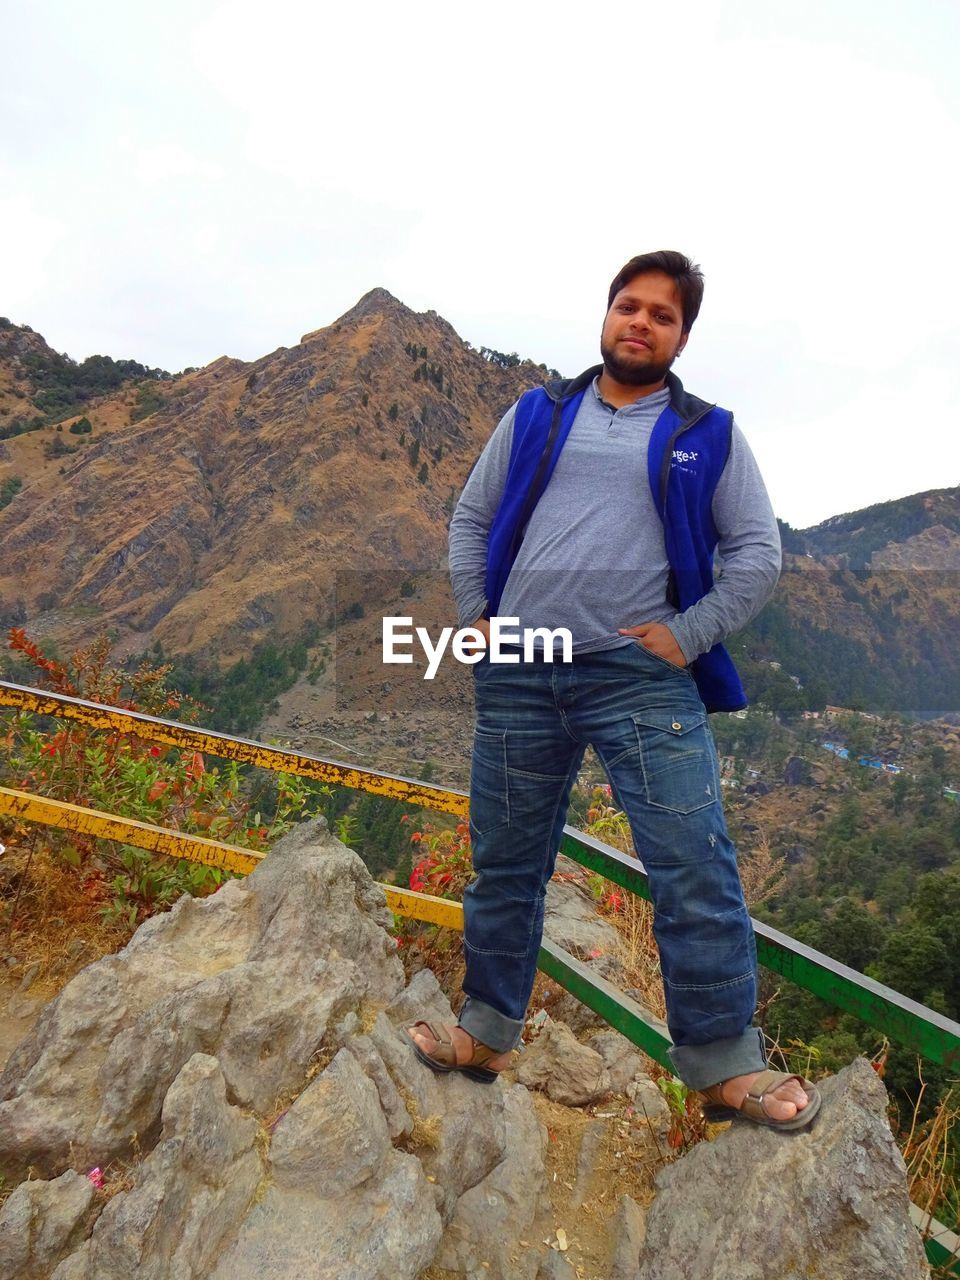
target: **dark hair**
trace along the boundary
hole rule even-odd
[[[657,271],[670,276],[676,283],[681,299],[683,317],[682,330],[688,333],[697,317],[703,297],[704,279],[700,267],[682,253],[670,250],[662,250],[636,256],[626,263],[611,283],[608,298],[608,310],[617,294],[637,275]]]

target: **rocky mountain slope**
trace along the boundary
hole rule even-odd
[[[0,459],[0,478],[19,476],[21,488],[0,514],[0,592],[5,618],[70,641],[105,627],[140,651],[158,639],[167,652],[201,652],[215,663],[238,656],[266,636],[286,641],[332,613],[336,571],[397,571],[443,565],[448,511],[467,471],[500,414],[524,387],[545,379],[546,371],[527,363],[508,368],[475,352],[436,313],[415,314],[382,289],[375,289],[333,325],[249,364],[225,357],[162,388],[164,402],[149,416],[133,423],[125,397],[108,397],[86,413],[94,429],[60,462],[53,454],[56,426],[7,441]]]

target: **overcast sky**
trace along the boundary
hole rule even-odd
[[[97,352],[176,370],[229,354],[249,361],[332,321],[377,284],[417,310],[435,309],[472,343],[517,352],[572,374],[595,362],[608,281],[633,253],[675,247],[699,260],[707,278],[704,306],[677,371],[691,391],[732,408],[759,458],[778,514],[798,527],[887,498],[960,483],[957,192],[960,6],[953,0],[778,3],[588,3],[380,4],[167,0],[163,4],[0,0],[3,64],[0,104],[0,311],[77,359]]]

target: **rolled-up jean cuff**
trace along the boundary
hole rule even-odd
[[[500,1052],[513,1050],[520,1041],[524,1023],[507,1017],[483,1002],[468,996],[462,1008],[458,1022],[466,1031],[487,1046]]]
[[[673,1045],[668,1052],[677,1076],[691,1089],[703,1089],[731,1078],[763,1070],[767,1066],[762,1031],[756,1027],[749,1027],[739,1036],[726,1038],[701,1045]]]

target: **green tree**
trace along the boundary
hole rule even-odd
[[[942,989],[944,973],[950,964],[947,950],[941,938],[929,926],[917,924],[900,929],[890,936],[876,964],[868,967],[869,974],[899,992],[921,1003],[930,1005],[932,1000],[942,1003]]]

